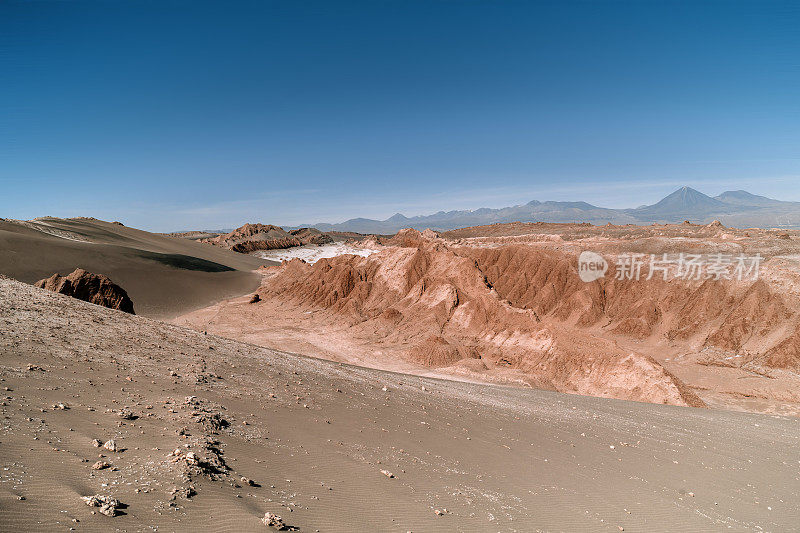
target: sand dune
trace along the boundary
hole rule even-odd
[[[259,276],[251,272],[268,261],[187,240],[149,233],[117,224],[87,218],[73,219],[42,218],[31,222],[0,220],[0,273],[28,283],[33,283],[57,273],[65,275],[78,268],[106,276],[126,290],[133,301],[137,312],[146,316],[169,317],[253,290],[258,286]]]

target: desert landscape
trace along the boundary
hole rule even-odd
[[[63,219],[45,217],[29,221],[0,219],[1,273],[27,283],[33,283],[57,273],[68,274],[77,268],[108,277],[128,291],[139,314],[161,318],[173,317],[193,308],[202,307],[231,296],[257,288],[261,279],[252,271],[266,262],[243,254],[224,253],[210,246],[203,246],[189,240],[174,238],[126,227],[120,224],[88,218]]]
[[[263,251],[241,239],[226,245],[149,234],[102,221],[48,219],[43,222],[5,221],[18,253],[41,260],[58,251],[99,245],[101,253],[128,257],[143,250],[183,258],[162,274],[162,255],[147,260],[147,278],[160,292],[121,292],[124,269],[98,280],[84,270],[40,280],[36,287],[7,277],[0,280],[3,415],[0,523],[7,529],[190,530],[209,523],[216,529],[469,531],[592,530],[791,530],[797,522],[800,467],[792,452],[800,438],[796,336],[798,235],[792,232],[691,224],[641,226],[523,223],[473,227],[442,233],[406,229],[393,236],[370,235],[340,243],[342,254],[307,262],[297,257],[274,264],[256,256]],[[578,253],[587,248],[611,257],[644,252],[758,253],[765,258],[756,281],[615,280],[612,276],[586,284],[578,277]],[[174,306],[198,271],[181,267],[207,257],[222,265],[208,305]],[[227,284],[237,271],[258,280],[234,289]],[[304,255],[308,246],[299,242],[281,250]],[[249,255],[227,249],[243,242]],[[172,284],[175,275],[187,276],[186,284]],[[20,262],[2,262],[5,273]]]
[[[0,464],[0,533],[80,532],[523,533],[800,532],[800,68],[800,6],[792,1],[491,0],[113,1],[0,0]]]

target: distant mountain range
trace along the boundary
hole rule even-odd
[[[623,224],[677,223],[686,220],[697,223],[709,223],[716,219],[729,226],[742,227],[771,227],[800,228],[800,202],[787,202],[756,195],[742,190],[725,192],[713,198],[689,187],[682,187],[655,204],[642,206],[634,209],[612,209],[595,206],[585,202],[532,201],[526,204],[496,209],[487,208],[457,211],[442,211],[429,215],[407,217],[399,213],[385,220],[354,218],[338,224],[320,223],[307,225],[323,231],[348,231],[364,233],[390,234],[409,227],[420,229],[429,228],[442,231],[470,226],[512,222],[586,222],[598,225],[610,223]]]

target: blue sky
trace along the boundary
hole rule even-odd
[[[547,2],[475,1],[173,2],[169,1],[23,2],[5,0],[0,11],[0,217],[96,216],[155,231],[238,226],[245,221],[284,224],[338,221],[357,216],[385,218],[399,211],[409,216],[450,209],[506,206],[537,200],[583,200],[610,208],[653,203],[682,184],[710,194],[741,188],[782,199],[800,200],[800,7],[794,2]]]

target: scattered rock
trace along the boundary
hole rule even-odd
[[[262,519],[262,521],[267,527],[271,527],[275,529],[280,530],[284,529],[286,526],[282,518],[278,515],[267,511]]]
[[[119,448],[118,447],[114,439],[109,440],[103,444],[103,448],[109,451],[113,452],[117,452]]]
[[[110,496],[97,494],[97,495],[82,497],[86,504],[91,507],[99,507],[99,512],[107,516],[113,517],[118,514],[118,508],[122,505],[119,500]]]
[[[393,478],[395,477],[393,473],[387,470],[381,470],[380,472],[384,475],[389,478]]]
[[[92,469],[95,470],[102,470],[110,467],[111,466],[109,462],[103,461],[97,461],[92,465]]]
[[[251,304],[261,301],[259,294],[255,293],[251,298],[249,302]]]
[[[170,499],[173,501],[177,499],[179,496],[186,499],[190,499],[198,494],[193,484],[185,487],[179,488],[175,488],[171,491],[171,495]]]
[[[118,415],[121,419],[126,420],[134,420],[138,417],[129,410],[125,409],[118,411]]]
[[[99,447],[103,446],[104,442],[99,439],[93,439],[92,441],[92,445],[95,447]]]
[[[169,455],[174,458],[173,462],[181,463],[185,464],[188,468],[187,474],[198,473],[206,476],[211,479],[218,480],[223,476],[227,475],[230,469],[225,462],[218,447],[219,443],[210,439],[203,444],[204,450],[208,455],[205,458],[192,451],[187,451],[177,448]]]

